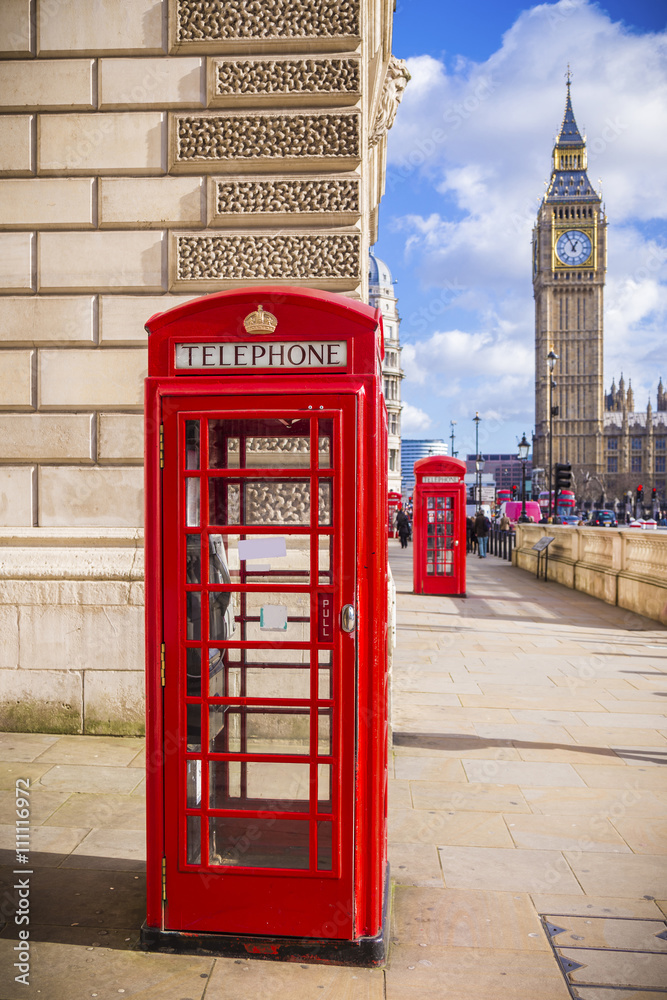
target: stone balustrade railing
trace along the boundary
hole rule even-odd
[[[519,568],[536,572],[537,555],[532,546],[544,535],[555,537],[548,550],[548,560],[542,554],[542,571],[547,566],[547,578],[584,592],[610,603],[667,624],[667,532],[635,529],[612,529],[533,524],[517,525],[516,544],[513,561]]]

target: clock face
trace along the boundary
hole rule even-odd
[[[587,261],[591,254],[592,246],[589,236],[579,230],[574,229],[563,233],[558,239],[556,243],[556,253],[560,261],[564,264],[572,266],[579,265]]]

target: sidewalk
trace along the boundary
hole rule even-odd
[[[0,830],[5,863],[14,861],[14,788],[17,777],[31,780],[31,986],[15,983],[14,874],[9,866],[0,894],[6,925],[0,933],[0,1000],[31,996],[46,1000],[205,1000],[417,1000],[450,997],[457,1000],[653,1000],[667,996],[667,782],[660,764],[667,763],[667,628],[515,569],[499,559],[468,557],[468,598],[454,599],[412,595],[411,552],[389,542],[398,595],[398,640],[393,669],[394,752],[389,831],[394,900],[389,962],[386,971],[143,953],[136,949],[144,913],[142,740],[0,733],[0,801],[5,825]]]

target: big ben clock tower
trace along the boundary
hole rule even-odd
[[[606,221],[600,197],[593,188],[587,176],[586,146],[575,121],[570,94],[570,75],[568,70],[565,115],[554,147],[551,179],[539,210],[533,236],[533,281],[535,304],[535,432],[533,466],[543,468],[548,482],[550,466],[558,462],[568,462],[572,465],[577,492],[581,491],[586,473],[600,475],[602,467],[603,392],[603,295],[606,265]]]

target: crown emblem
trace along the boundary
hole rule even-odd
[[[244,327],[248,333],[273,333],[277,327],[278,321],[274,315],[264,310],[261,304],[259,304],[257,310],[247,315],[244,320]]]

